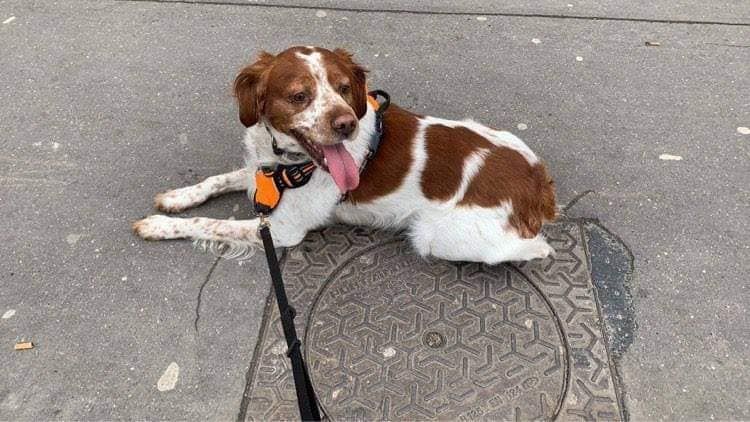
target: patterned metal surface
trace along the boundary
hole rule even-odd
[[[581,228],[575,222],[562,222],[545,228],[549,241],[558,253],[548,259],[515,265],[488,266],[472,263],[427,262],[416,256],[405,241],[390,234],[361,228],[335,227],[310,234],[303,244],[290,250],[282,267],[290,299],[298,311],[298,331],[304,334],[305,353],[319,398],[326,413],[334,420],[507,420],[553,419],[566,420],[621,419],[621,415],[601,330]],[[269,322],[263,329],[256,365],[250,383],[247,416],[249,420],[286,420],[298,418],[296,398],[277,309],[272,305]]]

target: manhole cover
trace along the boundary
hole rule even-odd
[[[291,301],[298,310],[298,331],[304,334],[305,352],[313,381],[324,410],[334,420],[435,420],[621,419],[621,414],[602,335],[597,303],[593,293],[586,254],[578,224],[563,222],[547,227],[547,235],[557,252],[554,257],[520,265],[489,266],[472,263],[427,262],[415,255],[406,242],[389,234],[358,228],[335,227],[310,234],[303,244],[288,251],[283,267]],[[269,318],[262,329],[256,364],[251,371],[243,411],[250,420],[298,419],[293,383],[276,307],[272,302]]]
[[[563,392],[566,367],[562,337],[552,312],[542,297],[517,269],[507,266],[488,267],[476,264],[454,264],[441,261],[429,263],[418,257],[405,242],[392,242],[364,252],[373,259],[369,265],[355,259],[340,267],[324,288],[313,308],[306,343],[313,381],[327,414],[338,420],[374,420],[475,419],[479,416],[495,419],[547,419],[552,416]]]

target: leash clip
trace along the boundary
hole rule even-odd
[[[293,353],[298,349],[300,349],[301,345],[301,341],[297,338],[292,344],[292,345],[288,347],[287,352],[287,357],[291,358]]]

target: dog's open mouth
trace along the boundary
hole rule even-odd
[[[347,150],[342,142],[331,145],[321,145],[315,142],[309,141],[300,131],[292,130],[291,133],[319,167],[330,174],[340,191],[344,193],[355,190],[359,183],[359,169],[350,153]]]
[[[305,150],[315,163],[319,167],[328,172],[328,168],[325,161],[325,158],[322,147],[318,144],[310,141],[298,130],[292,129],[290,132],[298,142]]]

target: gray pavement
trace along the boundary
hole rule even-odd
[[[589,189],[567,214],[598,219],[628,245],[634,257],[635,339],[618,361],[627,411],[632,419],[750,419],[748,283],[748,219],[750,199],[750,137],[737,129],[750,126],[750,3],[744,1],[623,4],[619,2],[509,2],[501,7],[489,1],[453,2],[385,2],[376,9],[416,9],[422,13],[363,12],[174,2],[0,1],[0,25],[0,316],[0,399],[0,419],[235,419],[239,409],[268,292],[265,266],[260,255],[241,265],[194,251],[188,242],[145,243],[130,235],[129,222],[151,212],[153,194],[241,166],[240,126],[229,88],[236,70],[260,50],[278,51],[294,43],[350,48],[371,70],[372,86],[389,90],[395,102],[416,111],[451,118],[471,116],[494,126],[512,129],[550,163],[562,205]],[[248,216],[250,207],[242,194],[217,199],[189,214],[215,217]],[[173,390],[159,391],[158,381],[172,361],[180,368]],[[370,2],[289,1],[304,6],[367,8]],[[34,350],[13,352],[14,342],[33,340]],[[488,16],[428,14],[432,7],[439,12],[478,12]],[[633,20],[571,19],[564,16],[594,16]],[[644,22],[638,20],[687,20],[695,23]],[[662,160],[661,154],[680,156],[681,160]],[[660,47],[645,47],[645,41],[660,41]]]

